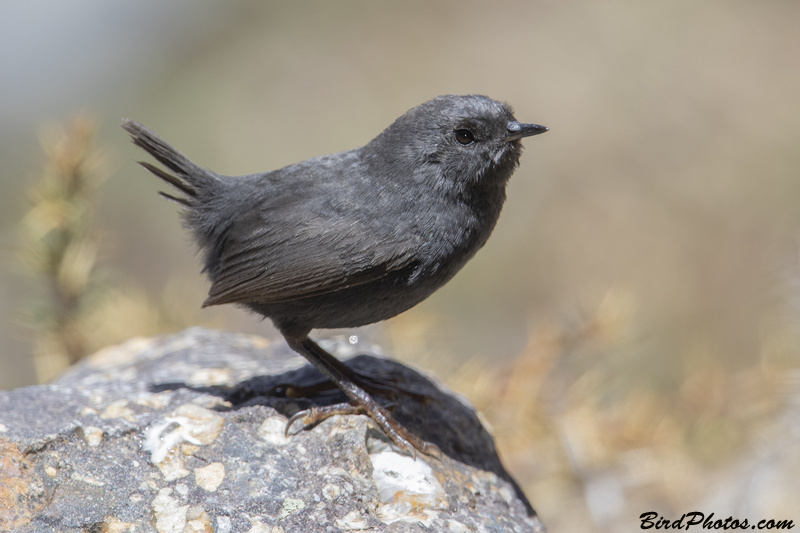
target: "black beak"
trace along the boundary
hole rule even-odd
[[[507,142],[514,141],[526,137],[537,135],[548,131],[547,127],[535,124],[527,124],[514,121],[510,121],[507,126],[507,134],[504,139]]]

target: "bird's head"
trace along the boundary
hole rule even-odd
[[[522,148],[520,139],[546,132],[548,127],[518,122],[514,117],[510,106],[481,95],[443,95],[435,98],[407,111],[366,147],[369,151],[380,153],[385,164],[406,168],[393,173],[395,179],[409,179],[416,183],[423,181],[432,182],[438,188],[465,190],[478,185],[504,185],[519,162]]]

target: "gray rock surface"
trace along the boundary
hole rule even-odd
[[[396,452],[366,416],[335,416],[307,429],[298,423],[288,438],[283,436],[287,417],[306,407],[343,401],[339,391],[324,391],[310,399],[285,397],[285,384],[312,385],[320,380],[320,375],[279,341],[193,328],[176,335],[152,339],[135,339],[92,355],[51,385],[30,387],[0,393],[0,530],[24,532],[236,532],[443,531],[542,532],[544,527],[500,463],[492,439],[468,404],[418,373],[394,361],[370,355],[352,357],[347,364],[363,373],[392,380],[404,389],[427,395],[427,400],[396,398],[395,416],[410,429],[443,449],[442,459],[423,456],[413,458]],[[364,348],[344,342],[324,344],[343,359]]]

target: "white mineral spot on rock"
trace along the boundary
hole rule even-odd
[[[167,407],[172,399],[173,393],[172,391],[164,391],[159,393],[144,393],[138,396],[135,401],[136,404],[155,409],[163,409]]]
[[[106,483],[93,477],[88,475],[77,473],[79,472],[72,472],[71,478],[77,481],[81,481],[81,482],[96,486],[104,486]]]
[[[80,428],[83,439],[90,447],[96,447],[102,442],[103,438],[103,431],[101,428],[92,426],[82,426]]]
[[[170,450],[166,457],[156,464],[166,481],[173,481],[187,476],[191,473],[185,466],[183,462],[183,457],[175,450]]]
[[[379,491],[382,504],[376,512],[384,523],[390,523],[400,520],[404,521],[421,522],[429,526],[436,516],[435,510],[447,509],[448,505],[444,489],[436,478],[430,466],[420,456],[415,460],[411,457],[391,451],[384,451],[369,455],[373,466],[373,479]]]
[[[201,368],[196,370],[195,370],[189,378],[188,383],[193,386],[199,387],[206,386],[233,385],[231,373],[230,369],[224,368]]]
[[[189,403],[179,406],[174,412],[175,421],[182,424],[191,431],[191,435],[199,442],[192,442],[195,444],[211,444],[218,437],[222,430],[224,423],[224,417],[213,411],[194,404]]]
[[[91,407],[86,406],[82,407],[78,414],[78,415],[82,417],[92,415],[94,415],[98,413],[98,411]]]
[[[328,500],[334,500],[342,494],[342,488],[336,485],[329,483],[323,487],[322,492],[324,498]]]
[[[470,533],[471,530],[464,524],[455,520],[447,520],[447,524],[448,530],[454,533]]]
[[[223,464],[219,462],[215,462],[203,467],[198,468],[194,471],[196,484],[203,489],[209,492],[215,492],[225,478],[225,468]]]
[[[262,439],[275,446],[282,446],[289,443],[289,439],[285,437],[286,418],[279,416],[269,416],[262,422],[257,431],[257,435]]]
[[[367,520],[359,511],[355,510],[335,521],[335,525],[340,528],[346,530],[361,530],[368,529],[369,525]]]
[[[271,343],[269,339],[261,336],[255,335],[249,335],[243,334],[242,337],[246,338],[251,345],[256,348],[264,348],[268,347]]]
[[[1,423],[0,424],[0,433],[5,432],[9,431],[8,430],[7,426]]]
[[[384,451],[369,456],[373,466],[373,478],[380,492],[382,502],[387,503],[397,499],[398,493],[413,495],[415,500],[424,504],[428,507],[439,509],[446,505],[445,492],[427,462],[419,456],[417,459],[391,451]]]
[[[202,407],[213,410],[218,407],[222,407],[227,410],[233,407],[232,403],[220,397],[211,395],[207,395],[193,400],[194,403]]]
[[[155,340],[151,338],[139,337],[134,337],[119,345],[104,348],[86,358],[88,365],[94,368],[110,368],[117,369],[124,365],[134,363],[138,354],[143,351],[147,350],[154,344]]]
[[[181,506],[177,500],[171,497],[171,488],[161,488],[152,503],[153,515],[155,519],[155,528],[160,533],[183,533],[186,523],[186,516],[190,505],[185,505]]]
[[[180,451],[183,455],[188,456],[194,456],[200,448],[200,446],[193,444],[188,443],[184,443],[180,445]]]
[[[100,413],[99,417],[103,419],[122,418],[132,422],[134,421],[134,412],[128,405],[128,400],[122,399],[111,403]]]
[[[136,524],[132,522],[122,522],[119,518],[111,516],[104,519],[103,526],[103,533],[121,533],[132,532],[136,530]]]
[[[99,391],[91,391],[91,396],[90,394],[89,401],[93,404],[98,405],[98,406],[103,404],[105,400],[105,397],[103,393]]]
[[[214,531],[210,515],[200,506],[193,506],[188,509],[186,516],[187,520],[183,533],[209,533]]]
[[[324,465],[318,470],[319,475],[330,476],[349,476],[348,472],[343,468],[339,466],[329,465]]]
[[[287,498],[283,503],[283,507],[278,517],[279,520],[286,518],[288,516],[305,508],[306,504],[302,500],[290,498]]]
[[[273,529],[269,526],[264,524],[258,519],[251,519],[251,527],[247,533],[272,533]]]
[[[46,474],[52,477],[56,476],[58,472],[57,469],[52,466],[47,465],[44,470]]]
[[[516,496],[512,489],[508,485],[504,484],[498,487],[498,492],[503,499],[508,505],[512,505],[516,497]]]
[[[176,409],[161,421],[153,424],[145,431],[145,441],[143,445],[144,450],[151,454],[151,461],[156,464],[162,462],[172,448],[185,441],[197,445],[210,444],[218,437],[224,424],[224,418],[217,413],[194,404],[183,404]]]
[[[222,515],[216,517],[216,526],[215,533],[230,533],[232,527],[232,523],[230,517]]]

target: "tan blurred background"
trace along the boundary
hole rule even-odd
[[[489,243],[445,289],[397,319],[353,332],[400,359],[428,369],[476,403],[493,426],[502,455],[552,531],[609,531],[638,529],[638,514],[654,510],[674,519],[690,511],[800,521],[800,494],[771,481],[772,493],[757,492],[765,506],[733,504],[739,493],[755,495],[740,469],[765,446],[780,446],[787,407],[799,395],[800,285],[800,4],[794,2],[686,1],[656,2],[394,2],[118,1],[9,1],[0,6],[0,149],[5,177],[0,184],[0,389],[36,383],[37,310],[50,299],[46,284],[19,259],[29,245],[19,228],[32,205],[28,191],[49,169],[39,138],[52,147],[48,131],[84,110],[100,127],[92,146],[103,153],[97,176],[108,178],[98,191],[93,223],[98,235],[93,277],[102,289],[86,306],[87,351],[137,335],[151,335],[197,324],[274,336],[271,326],[237,309],[198,309],[207,287],[174,207],[155,195],[161,185],[134,163],[141,157],[118,126],[121,116],[142,121],[202,165],[227,175],[277,168],[313,156],[361,146],[408,108],[442,93],[481,93],[513,104],[518,120],[548,125],[550,133],[526,141],[522,163],[511,182],[503,215]]]

